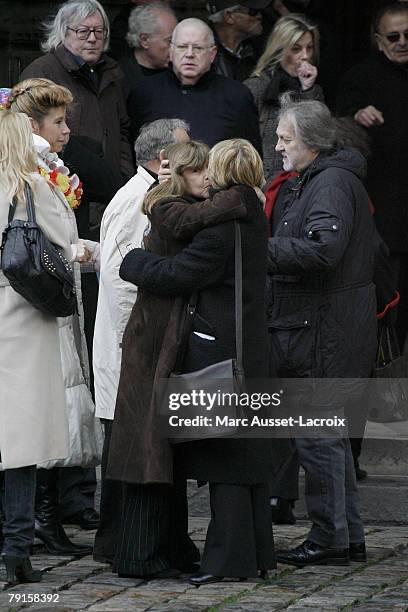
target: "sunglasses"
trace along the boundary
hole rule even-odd
[[[260,12],[260,10],[258,9],[253,8],[243,7],[240,6],[238,10],[237,8],[234,12],[247,15],[253,17],[257,16]]]
[[[385,38],[391,43],[395,43],[399,41],[402,34],[403,38],[404,37],[405,41],[408,41],[408,31],[405,31],[401,33],[397,32],[391,32],[387,34],[385,34],[377,33],[381,36]]]

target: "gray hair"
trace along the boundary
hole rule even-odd
[[[329,151],[336,145],[336,128],[334,120],[328,107],[323,103],[316,100],[311,100],[297,101],[292,92],[287,92],[280,97],[281,108],[279,114],[279,119],[288,116],[292,121],[296,137],[304,144],[312,149],[316,149],[320,151]]]
[[[224,20],[224,15],[226,11],[231,12],[235,12],[239,9],[240,9],[241,4],[237,4],[222,10],[221,10],[209,15],[208,17],[208,21],[214,24],[218,24],[223,22]]]
[[[100,13],[102,17],[104,26],[107,31],[107,36],[105,40],[104,51],[109,47],[109,39],[110,27],[108,18],[105,11],[100,3],[96,0],[69,0],[60,7],[55,17],[43,24],[46,36],[41,45],[43,52],[48,52],[64,42],[67,32],[67,28],[78,24],[84,19],[96,12]]]
[[[172,36],[172,44],[174,44],[177,38],[177,33],[184,25],[188,25],[193,26],[197,28],[201,28],[206,34],[208,39],[208,44],[214,47],[215,43],[214,35],[210,27],[203,21],[196,18],[186,18],[178,23],[174,30]]]
[[[159,119],[143,126],[135,143],[135,149],[136,161],[138,165],[154,160],[159,159],[160,151],[169,145],[175,143],[174,131],[177,129],[182,129],[189,133],[190,127],[184,120],[178,119]]]
[[[128,25],[128,32],[126,36],[126,39],[130,47],[140,49],[140,35],[144,33],[152,36],[157,31],[157,20],[158,12],[165,12],[175,17],[176,16],[173,10],[164,2],[157,1],[147,5],[136,6],[130,13]]]

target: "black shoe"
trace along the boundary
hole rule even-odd
[[[208,584],[217,583],[223,581],[224,577],[216,576],[209,574],[198,574],[195,576],[193,576],[189,578],[189,583],[197,587]]]
[[[350,561],[357,562],[367,562],[367,556],[365,542],[361,543],[350,543],[349,547],[349,551]]]
[[[98,513],[92,508],[85,508],[85,509],[67,517],[61,521],[65,524],[74,524],[79,526],[85,530],[91,530],[98,529],[100,522],[100,518]]]
[[[294,501],[288,500],[281,498],[271,498],[271,506],[272,522],[275,524],[289,524],[291,525],[296,523],[296,519],[293,513]]]
[[[62,525],[58,522],[43,522],[36,519],[35,522],[35,536],[42,541],[49,554],[54,555],[83,556],[92,554],[93,549],[91,546],[79,545],[75,544],[68,538]]]
[[[48,552],[52,555],[85,556],[92,553],[92,547],[77,545],[69,540],[60,521],[58,511],[58,485],[59,471],[57,467],[50,470],[42,469],[37,469],[37,478],[35,504],[35,536],[43,542]]]
[[[40,582],[42,579],[42,572],[37,570],[33,570],[30,559],[27,556],[26,558],[4,555],[2,555],[7,574],[6,581],[11,584]]]
[[[362,469],[358,466],[355,467],[356,480],[359,481],[366,479],[368,475],[367,471]]]
[[[303,567],[307,565],[349,565],[349,554],[348,549],[335,549],[321,546],[313,542],[307,540],[299,546],[289,551],[277,551],[276,558],[279,563],[294,565],[298,567]]]

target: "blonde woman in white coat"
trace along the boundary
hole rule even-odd
[[[37,463],[66,457],[69,451],[68,432],[57,320],[37,310],[11,287],[0,269],[0,448],[5,485],[5,510],[3,557],[6,566],[8,582],[36,582],[41,580],[41,573],[32,569],[28,554],[34,538],[34,505]],[[30,123],[25,115],[0,110],[0,232],[7,226],[9,206],[15,195],[17,199],[16,219],[27,219],[23,190],[25,182],[29,183],[33,191],[36,220],[48,239],[58,247],[67,259],[71,259],[70,241],[65,227],[61,224],[54,191],[38,173],[36,155],[33,147]]]
[[[78,315],[58,319],[61,356],[70,429],[70,453],[66,462],[57,465],[89,465],[96,454],[100,454],[103,440],[100,419],[94,419],[94,407],[89,387],[89,372],[88,357],[83,326],[80,262],[86,262],[91,256],[90,248],[94,248],[95,243],[79,240],[74,213],[62,191],[56,187],[55,192],[57,205],[61,220],[70,238],[78,304]],[[67,105],[73,100],[70,91],[46,79],[29,79],[18,84],[13,88],[9,102],[11,110],[23,111],[29,116],[33,132],[34,143],[38,156],[38,165],[44,173],[49,173],[55,167],[60,168],[64,163],[58,158],[58,154],[69,139],[70,132],[65,119]],[[51,554],[67,554],[81,556],[92,552],[92,547],[76,545],[68,539],[59,517],[58,508],[58,491],[59,467],[55,468],[48,462],[45,467],[52,469],[39,469],[37,476],[36,519],[35,532]]]

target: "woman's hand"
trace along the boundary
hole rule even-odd
[[[313,87],[317,77],[318,72],[316,67],[306,61],[302,61],[297,70],[297,75],[300,81],[301,85],[302,91],[305,91]]]
[[[79,239],[76,244],[71,244],[72,256],[72,261],[80,263],[88,262],[91,259],[92,253],[88,247],[85,244],[83,240]]]
[[[170,179],[171,177],[171,171],[169,165],[169,160],[164,158],[165,154],[164,148],[163,150],[161,150],[159,155],[160,161],[160,167],[158,173],[158,180],[160,184]]]

